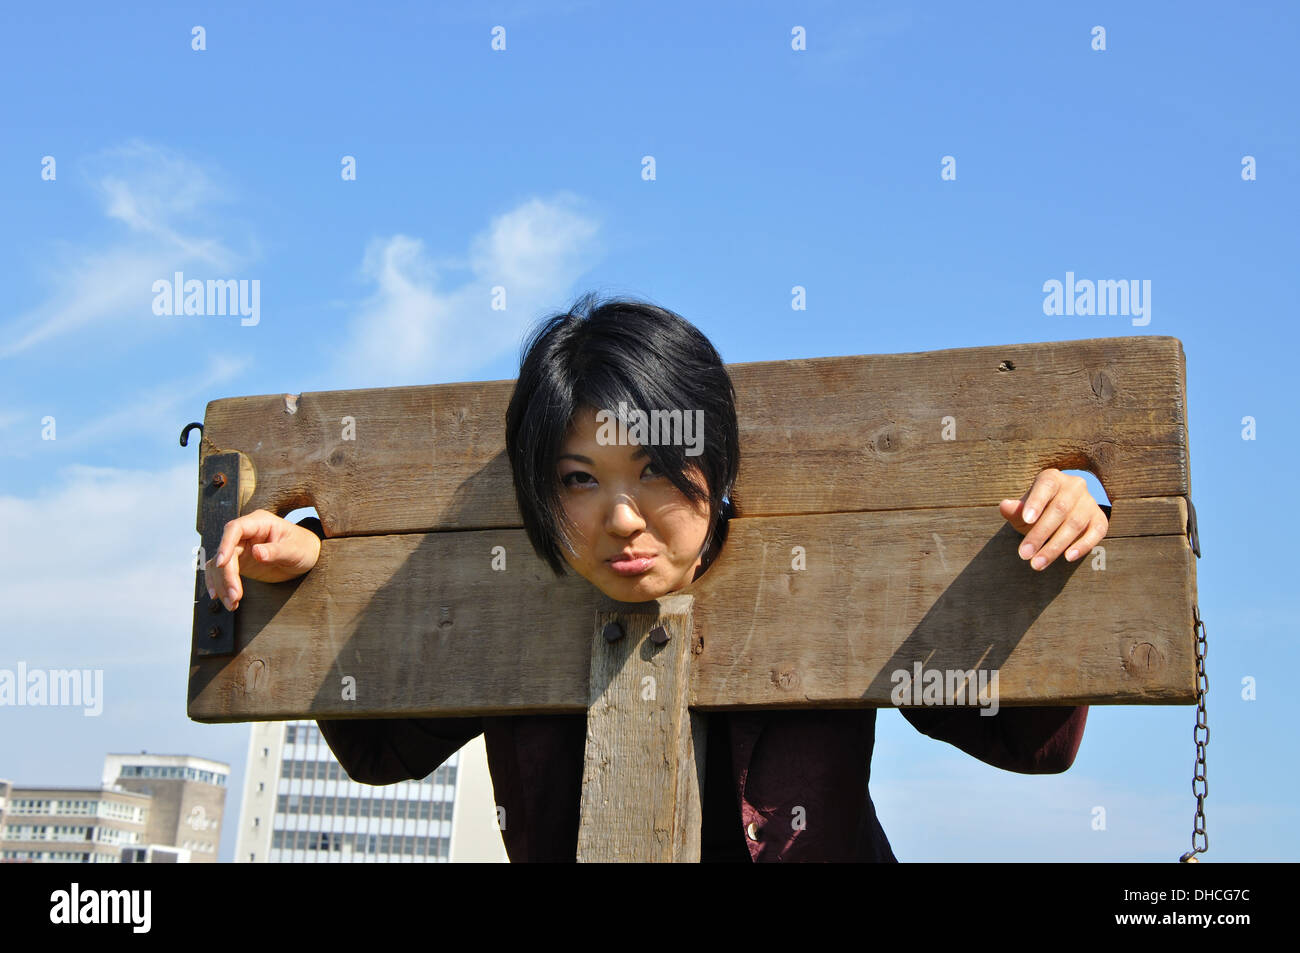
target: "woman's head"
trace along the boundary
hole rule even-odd
[[[710,563],[724,541],[739,462],[738,429],[731,381],[716,350],[700,331],[674,312],[627,298],[603,301],[591,292],[581,297],[570,311],[543,319],[525,341],[519,376],[506,415],[506,442],[521,516],[535,551],[561,576],[565,562],[608,595],[624,602],[648,601],[686,586]],[[618,567],[613,560],[626,553],[651,555],[650,563]]]

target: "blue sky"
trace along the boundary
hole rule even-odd
[[[0,38],[0,68],[13,95],[0,98],[0,284],[6,289],[0,323],[0,666],[104,668],[105,711],[0,707],[0,775],[21,784],[97,784],[105,751],[186,752],[229,762],[234,769],[222,858],[230,858],[249,728],[199,725],[185,718],[196,451],[176,439],[212,398],[515,377],[522,333],[588,288],[648,298],[692,319],[730,363],[1143,334],[1178,336],[1186,349],[1193,495],[1200,527],[1199,600],[1209,633],[1209,860],[1292,859],[1300,852],[1296,733],[1283,712],[1300,654],[1285,600],[1289,532],[1258,529],[1280,505],[1296,458],[1280,414],[1292,413],[1297,204],[1297,8],[1291,4],[1119,4],[600,3],[564,3],[220,4],[10,6]],[[917,733],[895,712],[880,713],[872,792],[899,859],[1174,860],[1191,845],[1194,710],[1189,707],[1093,707],[1077,762],[1065,775],[1031,777],[1002,772]],[[259,279],[259,318],[155,315],[152,283],[174,275]],[[1043,314],[1043,282],[1066,275],[1150,280],[1150,318]],[[488,310],[494,285],[509,289],[506,312]],[[790,308],[794,285],[807,288],[807,311]],[[1095,805],[1107,808],[1107,830],[1090,827]],[[793,27],[806,29],[807,50],[791,50]],[[941,157],[955,157],[956,179],[941,179]],[[341,177],[343,156],[356,157],[356,180]],[[1242,179],[1242,156],[1255,157],[1256,179]],[[492,50],[493,27],[505,27],[506,50]],[[1245,677],[1256,679],[1256,700],[1240,698]],[[193,26],[204,27],[206,49],[192,50]],[[1096,25],[1106,28],[1106,50],[1092,49]]]

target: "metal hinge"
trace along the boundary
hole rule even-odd
[[[205,561],[217,553],[226,523],[238,517],[240,460],[238,452],[211,454],[203,459],[199,492],[199,511],[202,551]],[[208,596],[205,570],[200,566],[196,570],[193,625],[193,652],[195,656],[229,656],[235,653],[235,613],[226,610],[220,599],[213,599]]]

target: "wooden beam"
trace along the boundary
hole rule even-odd
[[[699,862],[707,716],[688,710],[692,628],[692,596],[668,596],[653,603],[625,604],[597,613],[590,648],[589,704],[577,860],[581,862]],[[607,626],[616,626],[608,639]]]
[[[1195,660],[1191,608],[1195,593],[1195,562],[1186,539],[1186,500],[1177,497],[1115,501],[1103,554],[1033,572],[1015,553],[1020,539],[993,505],[732,520],[727,544],[709,571],[679,595],[694,595],[691,706],[698,710],[888,706],[894,673],[914,666],[997,669],[1003,705],[1182,704],[1195,701]],[[325,539],[317,567],[299,580],[273,585],[246,580],[234,658],[192,658],[189,717],[207,722],[329,717],[453,716],[587,711],[590,670],[589,634],[604,595],[576,574],[559,579],[535,556],[522,530],[500,529]]]
[[[1177,337],[1140,336],[727,365],[736,389],[742,454],[735,496],[744,517],[982,505],[1019,492],[1045,466],[1095,472],[1112,500],[1189,495],[1184,351]],[[240,450],[256,472],[243,511],[261,507],[282,515],[298,507],[315,506],[328,537],[521,527],[504,446],[504,416],[513,380],[220,399],[207,405],[201,454]]]

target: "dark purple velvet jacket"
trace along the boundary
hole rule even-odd
[[[876,815],[868,788],[877,709],[754,710],[709,714],[700,855],[703,862],[775,862],[780,861],[893,862],[897,860]],[[585,713],[558,715],[449,718],[327,719],[316,722],[342,767],[355,782],[378,785],[426,777],[468,741],[483,733],[496,802],[505,809],[504,845],[512,862],[573,862],[576,856],[586,731]],[[1058,773],[1070,768],[1083,737],[1088,707],[1001,707],[994,716],[982,716],[978,707],[900,707],[901,714],[922,733],[951,744],[995,767],[1026,774]],[[319,520],[310,516],[299,522],[323,538]]]

